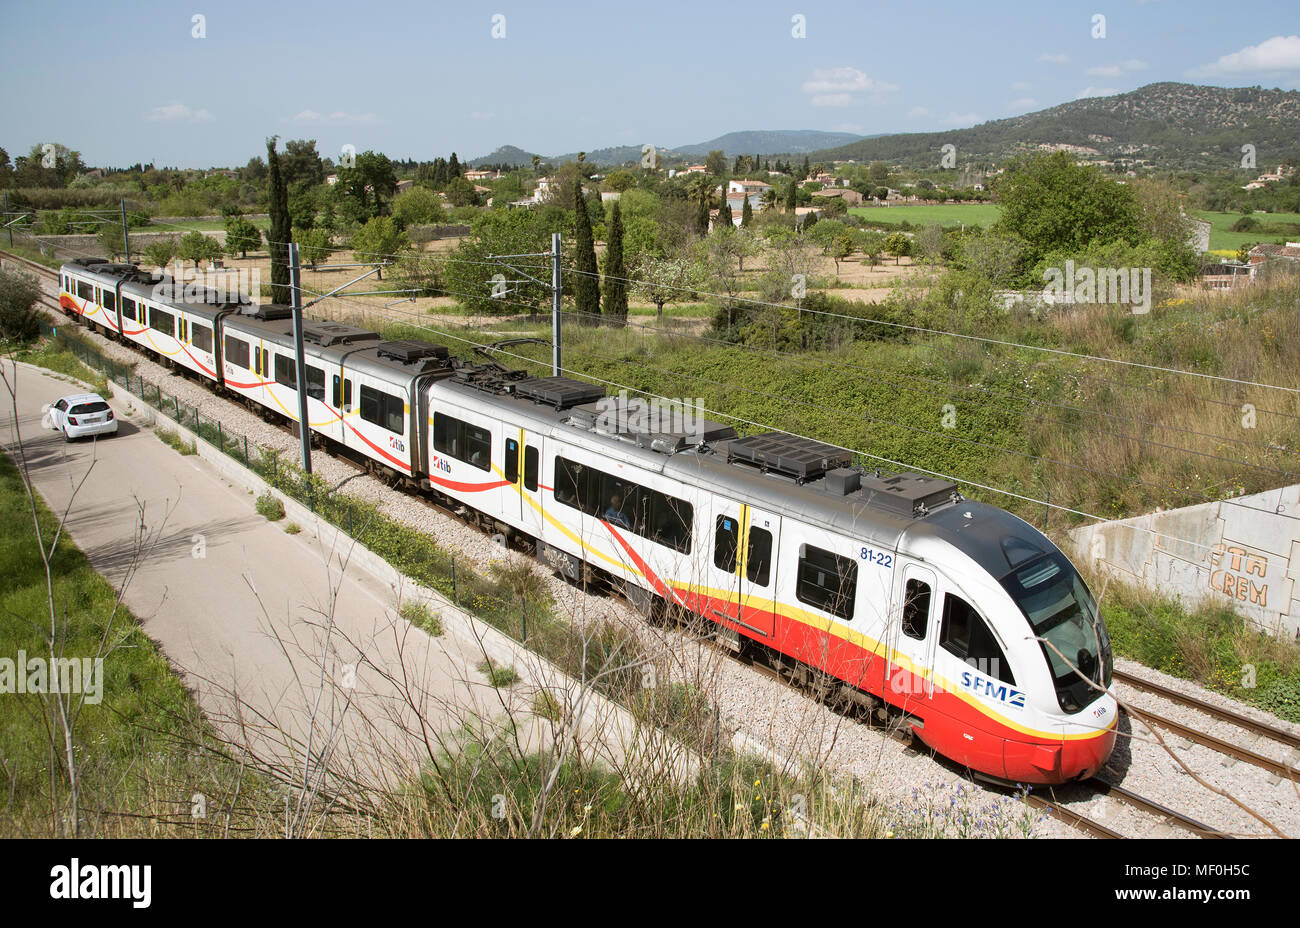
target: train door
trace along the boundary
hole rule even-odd
[[[540,538],[543,530],[543,508],[542,463],[543,439],[541,435],[520,429],[521,459],[518,486],[520,490],[521,516],[522,529],[534,538]]]
[[[909,703],[932,698],[934,683],[934,649],[938,634],[938,612],[939,592],[934,572],[918,564],[904,563],[900,571],[894,607],[891,611],[887,635],[886,686],[891,699],[906,708]]]
[[[772,637],[775,623],[775,591],[776,561],[780,530],[780,516],[720,497],[715,497],[711,530],[712,547],[706,572],[708,579],[701,603],[705,616],[715,620],[727,620],[767,638]]]

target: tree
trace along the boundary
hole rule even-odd
[[[195,262],[196,269],[203,260],[214,260],[222,255],[221,245],[216,240],[197,231],[192,231],[182,236],[177,247],[177,256],[184,260],[191,260]]]
[[[622,192],[636,186],[637,180],[636,176],[629,171],[623,170],[618,170],[610,173],[605,179],[605,183],[612,191]]]
[[[354,167],[339,169],[336,189],[354,202],[357,215],[365,220],[384,213],[384,204],[392,199],[396,191],[396,177],[392,162],[384,155],[368,150],[355,156]]]
[[[785,199],[785,208],[787,212],[792,214],[796,212],[798,180],[792,179],[787,188]]]
[[[1141,237],[1139,226],[1140,212],[1133,189],[1105,176],[1096,166],[1077,165],[1069,152],[1059,152],[1021,157],[1011,162],[995,184],[1002,210],[998,225],[1001,231],[1016,235],[1027,243],[1031,265],[1046,253],[1056,251],[1076,253],[1095,241],[1106,243],[1122,239],[1134,245]]]
[[[871,180],[878,183],[887,180],[889,173],[889,168],[884,162],[876,161],[871,164],[869,168],[868,175]]]
[[[911,238],[902,232],[897,232],[888,235],[885,240],[884,246],[887,253],[895,257],[897,266],[901,257],[909,254],[911,247]]]
[[[743,201],[742,212],[741,227],[747,229],[751,226],[753,219],[753,212],[749,196],[747,193]]]
[[[101,224],[96,234],[101,247],[112,257],[125,254],[125,244],[123,230],[119,223]]]
[[[885,234],[874,230],[866,230],[859,234],[857,243],[864,254],[868,256],[872,267],[874,267],[885,249]]]
[[[41,314],[37,306],[41,291],[39,281],[32,275],[7,269],[0,269],[0,338],[20,342],[32,341],[39,335]]]
[[[272,302],[279,304],[289,304],[293,298],[290,287],[290,274],[287,245],[291,240],[292,230],[289,210],[287,189],[276,148],[277,136],[267,140],[267,158],[271,224],[266,236],[271,259],[271,286]]]
[[[176,241],[172,238],[165,238],[150,243],[143,248],[143,255],[148,262],[157,267],[165,269],[173,260],[176,256]]]
[[[549,275],[545,275],[545,282],[521,278],[511,291],[508,299],[493,298],[495,274],[515,277],[501,263],[489,260],[489,255],[538,253],[549,249],[552,227],[548,226],[540,210],[515,209],[485,212],[475,219],[471,233],[461,239],[452,256],[457,260],[447,262],[443,274],[447,291],[456,294],[463,308],[473,313],[490,314],[519,311],[510,307],[524,304],[534,311],[550,301]]]
[[[856,251],[857,245],[854,235],[847,228],[830,240],[829,253],[835,264],[837,277],[840,271],[840,262],[846,259]]]
[[[710,150],[705,159],[705,167],[710,175],[720,176],[726,172],[726,159],[723,150]]]
[[[576,181],[573,186],[573,205],[575,220],[575,281],[574,285],[575,307],[581,324],[592,325],[597,323],[600,311],[600,295],[598,269],[591,223],[581,183]]]
[[[628,312],[628,297],[623,245],[623,227],[619,203],[614,201],[609,226],[605,265],[604,311],[614,325],[625,326]]]
[[[225,243],[226,254],[233,255],[239,253],[241,257],[246,258],[248,250],[260,245],[262,238],[261,233],[251,221],[241,216],[234,216],[227,219],[225,225],[226,236]]]
[[[394,262],[401,253],[410,249],[410,242],[405,232],[397,227],[392,218],[387,216],[380,216],[372,219],[353,235],[352,246],[354,257],[358,261],[368,263],[385,264]],[[376,276],[382,280],[382,271]]]
[[[331,252],[332,241],[329,232],[322,228],[314,228],[306,230],[294,230],[294,241],[299,244],[300,261],[309,265],[314,272],[320,263],[328,259]]]
[[[943,260],[945,251],[947,247],[947,239],[942,227],[937,224],[933,224],[924,227],[915,233],[913,244],[913,252],[923,260],[928,262],[937,263]]]
[[[398,228],[405,230],[412,226],[433,224],[445,221],[446,216],[441,200],[437,194],[425,187],[415,187],[395,197],[392,206],[391,215]]]
[[[288,187],[293,188],[299,186],[313,186],[325,183],[325,172],[323,163],[316,150],[316,140],[288,140],[285,145],[285,152],[280,156],[282,174]]]
[[[459,207],[477,205],[478,201],[478,194],[472,183],[461,176],[457,176],[449,181],[444,188],[449,202],[454,206]]]
[[[718,228],[729,229],[734,227],[734,219],[733,214],[726,197],[725,193],[721,199],[717,223]]]
[[[644,256],[637,266],[633,291],[656,306],[658,318],[662,319],[664,305],[686,299],[690,294],[690,289],[695,280],[696,263],[680,253],[669,257]]]
[[[960,246],[961,263],[966,269],[978,272],[996,286],[1011,286],[1022,271],[1026,245],[1019,237],[994,230],[965,237]]]

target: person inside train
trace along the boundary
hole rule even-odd
[[[622,498],[620,494],[615,493],[611,496],[609,505],[605,511],[604,516],[606,521],[617,524],[629,530],[632,526],[631,521],[622,511]]]

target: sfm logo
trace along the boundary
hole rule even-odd
[[[961,683],[963,687],[979,695],[994,699],[1010,707],[1017,708],[1025,708],[1025,694],[1005,684],[999,683],[968,671],[963,671],[961,675]]]

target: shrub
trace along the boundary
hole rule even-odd
[[[490,685],[497,688],[506,688],[520,681],[520,675],[511,667],[494,667],[490,661],[486,660],[478,665],[477,669],[487,677]]]
[[[19,342],[30,342],[40,334],[40,314],[37,308],[37,301],[41,293],[39,283],[33,275],[7,270],[0,270],[0,337]]]
[[[285,517],[285,511],[282,501],[269,491],[256,499],[256,511],[270,521],[277,521]]]

